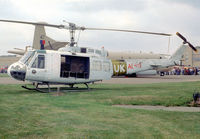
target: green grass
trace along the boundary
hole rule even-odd
[[[169,83],[141,85],[110,85],[100,84],[90,85],[93,91],[87,92],[77,92],[65,93],[61,96],[54,96],[52,93],[46,94],[25,90],[20,87],[20,85],[0,85],[0,138],[88,138],[147,138],[200,138],[200,113],[174,112],[169,112],[160,110],[156,111],[141,110],[113,107],[112,104],[134,104],[175,106],[176,105],[187,105],[188,102],[192,100],[192,95],[194,90],[200,90],[200,82],[193,82],[189,83]]]
[[[0,73],[0,77],[9,77],[7,73]]]

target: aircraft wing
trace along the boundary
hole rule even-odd
[[[46,46],[45,45],[45,50],[58,50],[58,49],[66,46],[69,42],[56,42],[51,44],[50,44]],[[9,50],[8,53],[20,55],[24,55],[24,54],[26,51],[22,49],[16,48],[13,50]]]

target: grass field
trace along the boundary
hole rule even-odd
[[[9,77],[7,73],[0,73],[0,77]]]
[[[139,85],[112,85],[100,84],[90,85],[93,91],[87,92],[79,92],[64,93],[60,96],[56,96],[52,93],[48,94],[39,93],[22,89],[19,85],[0,85],[0,138],[80,138],[112,138],[191,138],[200,138],[200,113],[179,112],[157,111],[141,110],[113,107],[112,104],[132,104],[178,106],[186,106],[191,101],[194,90],[200,90],[200,82],[194,82],[188,83],[170,83]]]

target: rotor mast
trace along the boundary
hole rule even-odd
[[[76,25],[73,23],[69,23],[69,27],[70,37],[70,47],[74,47],[76,45],[74,44],[78,44],[75,42],[75,35]]]
[[[64,20],[62,21],[66,23],[70,26],[65,26],[62,28],[67,29],[68,29],[70,34],[70,45],[68,46],[73,47],[78,43],[76,42],[75,41],[75,31],[78,30],[85,30],[85,27],[82,27],[76,26],[76,24],[69,22],[68,22]]]

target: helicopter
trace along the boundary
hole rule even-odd
[[[87,47],[79,47],[75,41],[75,31],[93,30],[110,31],[126,32],[148,34],[153,35],[172,36],[172,34],[151,32],[140,31],[130,30],[114,29],[98,28],[87,28],[82,26],[78,26],[73,23],[64,21],[69,25],[60,25],[50,24],[42,22],[37,23],[35,22],[29,22],[9,20],[0,20],[0,22],[7,22],[27,24],[35,25],[37,27],[44,27],[44,26],[56,28],[69,30],[70,36],[70,42],[64,47],[62,47],[57,50],[45,50],[45,43],[44,35],[38,34],[36,40],[37,44],[33,44],[33,47],[40,45],[40,49],[28,48],[22,58],[17,62],[9,66],[8,71],[8,75],[13,78],[22,81],[28,81],[33,83],[33,89],[26,86],[21,86],[24,88],[30,90],[34,90],[38,91],[43,92],[39,86],[42,85],[48,85],[48,89],[47,93],[51,91],[50,84],[60,84],[69,85],[72,89],[75,84],[85,84],[87,88],[85,89],[89,90],[88,84],[104,80],[108,80],[115,74],[133,74],[137,72],[141,72],[155,69],[159,67],[166,67],[174,65],[179,61],[186,46],[184,45],[178,49],[178,50],[169,60],[161,59],[158,61],[131,61],[120,62],[120,64],[116,64],[116,62],[108,58],[108,52],[104,48],[100,49],[95,49]],[[181,34],[177,32],[177,35],[195,51],[197,49],[189,43]],[[116,66],[118,66],[118,70],[116,70]],[[128,68],[130,70],[124,70]],[[136,62],[138,64],[133,64]]]

